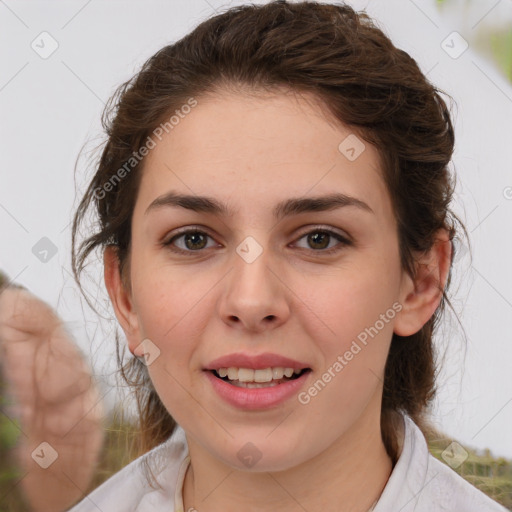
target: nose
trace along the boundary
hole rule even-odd
[[[224,289],[219,302],[219,313],[222,320],[231,327],[258,333],[277,328],[288,320],[290,314],[289,299],[289,290],[275,262],[270,261],[269,250],[265,249],[254,261],[245,259],[236,252],[233,258],[233,267],[224,280]]]

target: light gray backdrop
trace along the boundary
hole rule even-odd
[[[116,86],[130,77],[149,56],[167,43],[175,41],[215,11],[239,2],[224,3],[215,0],[161,1],[34,1],[0,0],[0,268],[55,307],[66,322],[104,384],[105,401],[112,404],[118,399],[109,376],[114,370],[113,322],[101,321],[84,306],[70,273],[70,219],[75,204],[74,163],[85,141],[89,150],[99,142],[101,110]],[[349,1],[357,9],[366,8],[396,45],[409,52],[432,81],[453,96],[459,106],[453,111],[457,140],[454,164],[458,177],[455,211],[461,215],[469,230],[475,253],[472,267],[466,253],[458,261],[451,298],[468,336],[466,351],[461,329],[451,314],[437,340],[441,350],[449,349],[439,384],[439,393],[434,418],[442,429],[467,446],[492,449],[493,454],[512,457],[512,169],[512,88],[493,63],[474,48],[471,41],[493,23],[512,24],[512,0],[452,1],[452,9],[439,11],[434,0]],[[114,317],[103,288],[101,267],[96,264],[87,269],[92,277],[85,287],[106,319]],[[77,188],[82,189],[91,172],[86,153],[79,163]]]

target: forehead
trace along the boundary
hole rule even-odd
[[[236,203],[235,208],[259,204],[267,206],[284,198],[340,192],[355,196],[368,203],[377,215],[390,214],[390,202],[381,174],[379,153],[375,147],[356,135],[350,128],[332,119],[314,96],[286,94],[251,95],[227,93],[213,96],[196,98],[197,104],[188,114],[180,116],[179,122],[161,136],[161,140],[155,139],[156,145],[146,157],[137,204],[144,209],[158,196],[169,190],[190,194],[213,196],[224,202]]]

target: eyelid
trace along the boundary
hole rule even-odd
[[[328,249],[321,249],[317,250],[313,249],[299,247],[300,251],[305,251],[311,254],[327,257],[337,255],[347,247],[353,246],[354,243],[351,237],[343,232],[343,234],[333,228],[320,225],[309,225],[306,229],[296,236],[294,244],[306,236],[313,233],[323,233],[337,240],[338,242],[335,246]]]
[[[336,246],[329,249],[321,249],[317,250],[313,249],[298,248],[302,250],[325,255],[336,253],[342,250],[346,246],[352,246],[354,242],[349,234],[343,231],[340,232],[333,227],[317,224],[313,225],[304,226],[295,237],[293,243],[295,243],[306,235],[317,232],[325,233],[332,237],[335,237],[339,242]],[[195,251],[181,249],[173,246],[173,241],[186,234],[199,232],[206,235],[213,240],[216,239],[209,229],[201,225],[190,225],[174,230],[170,236],[166,236],[161,243],[164,248],[168,248],[175,253],[192,255],[195,253],[199,254],[205,252],[205,248]]]
[[[198,225],[189,225],[175,230],[169,235],[168,233],[162,240],[161,245],[165,247],[169,247],[173,241],[181,236],[186,234],[199,232],[205,234],[212,239],[216,239],[212,233],[209,229],[204,226]],[[176,251],[178,252],[183,251],[178,248]],[[191,253],[196,251],[184,251]],[[200,252],[199,250],[195,252]]]
[[[193,225],[182,226],[184,227],[177,228],[174,230],[172,230],[172,236],[171,238],[177,235],[190,232],[204,232],[212,236],[212,231],[208,228],[205,226],[201,225],[197,225],[191,224]],[[169,232],[166,236],[166,237],[170,235]]]
[[[352,237],[346,232],[342,230],[339,230],[330,226],[318,224],[306,225],[303,230],[301,230],[297,236],[301,237],[312,232],[317,231],[326,232],[330,234],[334,234],[345,240],[348,243],[353,243]]]

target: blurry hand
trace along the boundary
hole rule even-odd
[[[99,394],[92,380],[88,367],[65,327],[52,308],[22,287],[9,286],[0,291],[0,367],[7,385],[8,393],[14,403],[9,413],[19,420],[22,432],[17,450],[17,462],[25,475],[20,484],[34,512],[57,512],[65,510],[80,498],[88,489],[103,440],[102,418],[103,410]]]

